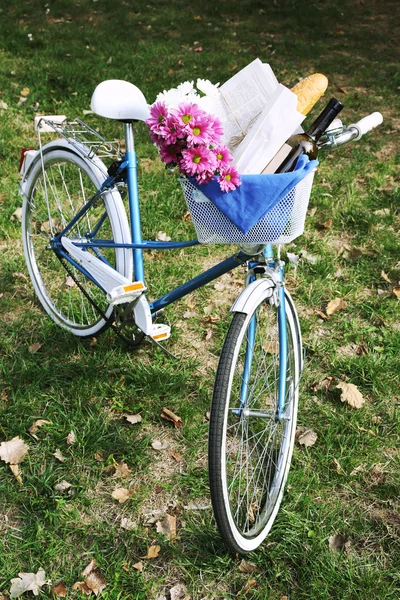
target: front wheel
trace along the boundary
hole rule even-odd
[[[300,356],[298,322],[289,303],[285,302],[287,339],[286,350],[286,388],[283,411],[278,419],[279,377],[282,366],[280,360],[281,333],[279,329],[278,309],[272,296],[261,299],[250,315],[235,312],[223,347],[216,376],[210,418],[209,449],[209,470],[211,499],[218,528],[225,541],[232,550],[243,554],[256,549],[266,537],[274,521],[281,502],[293,451],[297,414]]]

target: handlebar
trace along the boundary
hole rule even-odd
[[[380,112],[375,112],[359,120],[357,123],[345,127],[339,119],[335,119],[332,123],[330,127],[320,139],[317,145],[319,149],[334,149],[353,140],[359,140],[363,135],[379,125],[383,122],[383,118]]]

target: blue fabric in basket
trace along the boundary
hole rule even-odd
[[[250,229],[267,213],[294,187],[319,164],[317,160],[309,160],[308,156],[302,154],[297,163],[294,171],[285,173],[260,175],[241,175],[241,185],[233,191],[223,192],[220,188],[217,178],[206,184],[199,184],[194,177],[190,179],[192,184],[200,191],[227,217],[234,223],[243,234],[247,234]],[[282,223],[284,229],[286,223]]]

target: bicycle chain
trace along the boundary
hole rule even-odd
[[[117,336],[125,342],[126,340],[115,323],[115,321],[112,317],[114,313],[113,311],[109,318],[102,309],[98,305],[93,299],[90,295],[83,287],[69,266],[67,261],[56,253],[56,255],[59,260],[61,264],[68,274],[72,279],[89,302],[106,322],[109,323],[111,328],[113,329]]]

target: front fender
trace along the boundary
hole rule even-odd
[[[231,308],[230,312],[238,312],[251,315],[260,302],[271,297],[276,286],[272,280],[268,278],[260,278],[248,285],[235,301]]]

